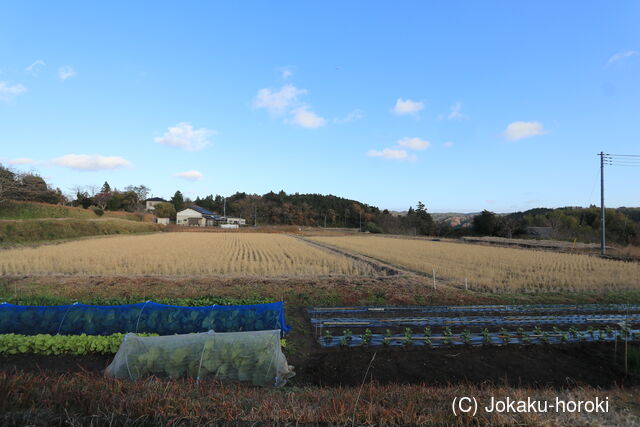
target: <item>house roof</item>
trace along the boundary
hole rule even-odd
[[[202,207],[198,206],[192,206],[188,208],[191,209],[199,213],[204,217],[208,219],[220,220],[223,217]]]
[[[154,198],[150,198],[145,201],[152,201],[165,202],[167,201],[162,198],[158,197],[152,197]]]

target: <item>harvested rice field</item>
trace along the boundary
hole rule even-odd
[[[604,259],[593,256],[522,249],[494,247],[437,241],[369,236],[344,236],[328,237],[316,236],[309,239],[317,242],[368,256],[375,259],[429,275],[435,270],[437,278],[447,279],[451,284],[464,287],[465,279],[471,289],[485,291],[515,291],[538,292],[634,289],[640,289],[640,263],[635,263]]]
[[[317,248],[293,237],[281,234],[235,233],[164,233],[142,236],[123,236],[89,239],[36,247],[0,250],[0,275],[28,274],[33,275],[57,274],[80,275],[163,275],[286,276],[339,275],[359,276],[376,274],[375,270],[367,264]]]

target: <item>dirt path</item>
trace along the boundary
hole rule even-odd
[[[311,240],[305,237],[299,236],[294,236],[307,243],[333,252],[368,264],[377,269],[387,272],[388,275],[403,275],[418,278],[426,284],[424,285],[432,286],[433,275],[423,272],[406,268],[406,267],[390,263],[387,261],[361,254],[362,253],[353,252],[324,243]],[[460,291],[460,285],[457,281],[453,286],[454,282],[446,278],[436,277],[434,288],[448,290],[455,292]]]

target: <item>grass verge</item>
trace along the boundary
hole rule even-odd
[[[0,422],[11,425],[81,424],[91,420],[93,424],[111,424],[115,419],[119,425],[174,425],[178,424],[202,425],[226,421],[253,423],[294,423],[432,425],[629,425],[639,422],[638,389],[601,389],[582,387],[569,390],[462,385],[433,387],[424,385],[380,385],[369,382],[360,387],[285,387],[281,389],[263,389],[205,381],[151,379],[134,382],[115,380],[91,373],[51,374],[37,373],[0,373]],[[529,397],[554,403],[556,398],[566,401],[579,400],[608,399],[610,411],[605,413],[499,413],[490,413],[480,410],[484,406],[489,405],[492,397],[507,398],[525,400]],[[467,415],[456,417],[452,412],[452,400],[464,396],[474,396],[481,407],[476,416]]]
[[[152,232],[161,230],[162,226],[158,224],[117,219],[94,220],[72,219],[59,220],[51,219],[49,220],[27,221],[0,221],[0,246],[9,246],[15,244],[42,242],[98,235],[125,234]]]

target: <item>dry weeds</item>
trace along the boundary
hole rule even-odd
[[[349,275],[374,275],[374,270],[370,266],[319,249],[289,236],[278,234],[210,233],[163,233],[143,236],[122,236],[69,242],[57,245],[28,248],[11,249],[0,252],[0,273],[4,275],[17,274],[130,275],[244,275],[250,276]]]
[[[594,256],[539,251],[411,239],[389,238],[374,236],[348,236],[344,237],[311,237],[310,239],[362,254],[409,269],[431,275],[435,268],[436,276],[448,279],[462,287],[466,278],[471,289],[487,291],[563,291],[631,289],[640,289],[640,264],[599,258]]]

